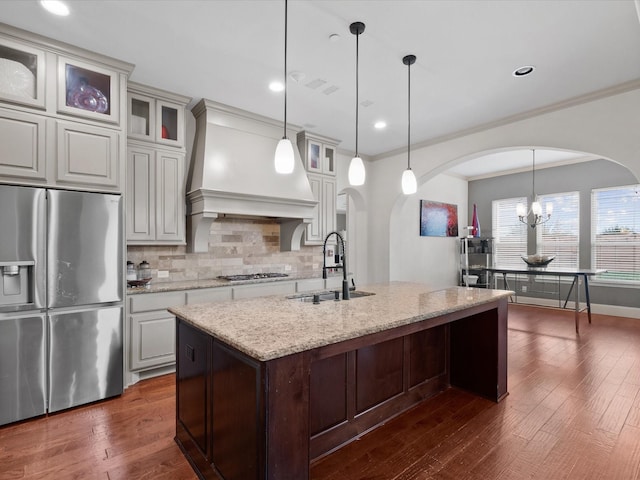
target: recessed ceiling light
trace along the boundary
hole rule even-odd
[[[535,67],[530,65],[528,65],[520,67],[513,71],[512,75],[515,77],[521,77],[526,76],[532,73],[535,69]]]
[[[379,130],[382,129],[386,128],[387,124],[385,121],[380,120],[380,121],[375,122],[374,127],[374,128]]]
[[[68,16],[70,12],[67,5],[61,1],[57,0],[41,0],[40,2],[41,6],[51,13],[60,16]]]
[[[278,81],[274,81],[269,84],[269,89],[274,92],[280,92],[284,90],[284,85],[282,82]]]
[[[329,40],[334,43],[339,41],[340,39],[340,35],[335,33],[329,36]]]

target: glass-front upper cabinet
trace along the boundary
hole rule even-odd
[[[128,95],[129,108],[128,123],[128,137],[174,146],[184,146],[184,105],[170,102],[138,93],[143,87],[131,82]],[[154,93],[150,87],[144,87],[147,93]]]
[[[298,148],[303,158],[305,168],[308,172],[334,176],[336,175],[336,163],[337,159],[336,155],[338,140],[310,133],[305,131],[302,131],[297,133],[297,140]]]
[[[184,136],[184,107],[157,99],[156,106],[156,142],[172,145],[184,145]]]
[[[155,127],[155,101],[153,98],[128,92],[129,111],[128,120],[128,136],[145,140],[154,141],[155,137],[154,131]]]
[[[58,63],[58,112],[105,122],[119,123],[119,89],[117,72],[82,62],[59,56]]]
[[[322,172],[325,174],[336,175],[336,161],[335,154],[336,150],[334,146],[323,144],[323,155]]]
[[[0,100],[41,108],[45,108],[45,52],[4,38],[0,37]]]

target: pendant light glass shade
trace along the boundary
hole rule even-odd
[[[363,33],[365,29],[365,24],[361,22],[355,22],[350,25],[350,32],[356,36],[356,124],[355,147],[355,154],[350,163],[348,173],[348,177],[350,185],[355,186],[359,186],[365,184],[366,173],[364,164],[358,153],[358,131],[359,109],[359,101],[358,97],[359,93],[359,35]]]
[[[365,183],[366,173],[363,161],[358,155],[351,160],[349,167],[348,174],[348,178],[350,185],[355,186],[360,186]]]
[[[409,168],[403,172],[402,179],[401,184],[402,182],[402,190],[405,195],[410,195],[416,193],[417,189],[417,183],[416,178],[412,170]]]
[[[275,153],[274,162],[276,172],[282,174],[288,174],[292,173],[294,169],[295,159],[292,143],[286,136],[278,142]]]
[[[292,142],[287,137],[287,50],[288,4],[287,0],[285,0],[285,8],[284,63],[284,131],[282,139],[278,143],[274,157],[274,166],[277,173],[284,174],[289,174],[293,172],[295,164],[295,159]]]
[[[408,65],[408,105],[407,152],[407,168],[403,173],[401,181],[402,190],[405,195],[410,195],[416,193],[417,189],[417,183],[415,175],[411,169],[410,163],[411,135],[410,137],[411,115],[411,96],[410,67],[416,60],[416,55],[406,55],[403,59],[403,64]]]

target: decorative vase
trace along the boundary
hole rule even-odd
[[[476,237],[480,237],[481,235],[480,226],[477,214],[477,207],[475,203],[474,202],[473,209],[472,221],[473,231],[473,236]]]

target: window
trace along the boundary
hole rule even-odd
[[[553,213],[549,221],[536,227],[536,253],[556,255],[552,266],[559,268],[579,268],[579,192],[538,195],[538,200],[543,206],[549,203],[553,203]]]
[[[521,203],[527,207],[527,197],[519,197],[515,198],[495,200],[492,203],[492,236],[494,237],[495,255],[495,264],[504,267],[512,266],[515,267],[522,267],[523,263],[521,255],[527,255],[527,226],[519,221],[516,211],[517,204]]]
[[[598,280],[605,280],[615,282],[640,282],[640,185],[612,188],[596,189],[592,190],[592,239],[592,268],[608,270],[605,274],[597,276]]]

